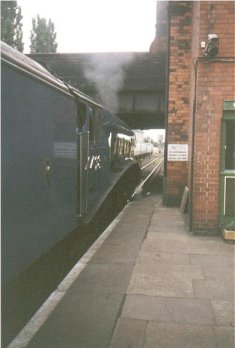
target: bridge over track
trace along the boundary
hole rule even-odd
[[[165,128],[165,122],[164,118],[165,112],[165,58],[164,54],[152,55],[147,52],[120,52],[116,53],[84,53],[62,54],[58,53],[52,54],[30,54],[29,56],[35,60],[45,65],[51,71],[64,81],[70,84],[99,101],[125,121],[134,129],[150,129]]]

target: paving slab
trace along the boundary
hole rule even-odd
[[[221,240],[220,244],[219,242],[219,253],[222,255],[229,255],[234,258],[233,259],[234,260],[235,260],[234,257],[235,253],[235,247],[234,243],[232,244],[224,241],[224,240]]]
[[[122,244],[131,245],[137,243],[142,243],[143,239],[145,236],[147,227],[145,226],[136,226],[134,230],[133,227],[133,223],[121,227],[113,232],[107,239],[105,244],[115,244],[124,245]]]
[[[217,347],[217,344],[213,328],[209,326],[199,326],[186,324],[166,323],[162,323],[151,321],[147,324],[146,338],[145,343],[143,348],[195,348],[213,348]]]
[[[164,264],[149,262],[146,261],[145,263],[138,262],[138,258],[137,260],[132,274],[132,278],[137,278],[141,279],[142,277],[147,276],[151,277],[154,279],[160,279],[170,278],[173,280],[184,280],[201,279],[205,279],[200,265],[196,265],[172,264]],[[147,247],[150,248],[150,246]],[[141,256],[141,250],[140,253]]]
[[[235,346],[235,333],[234,328],[224,327],[215,327],[215,332],[217,343],[217,347],[220,348],[234,348]]]
[[[83,293],[91,293],[120,294],[124,294],[129,281],[133,267],[133,264],[125,264],[127,263],[119,264],[95,264],[89,263],[79,277],[79,281],[75,282],[72,288],[67,292],[69,297],[70,292],[74,292],[78,294]]]
[[[160,230],[156,232],[151,226],[148,229],[147,240],[153,242],[155,241],[156,242],[159,240],[168,240],[168,241],[172,240],[177,241],[188,242],[188,238],[189,238],[186,232],[184,233],[181,231],[178,233],[174,231],[169,231],[171,230],[164,231]]]
[[[198,254],[189,254],[189,256],[191,264],[211,265],[215,268],[214,266],[216,265],[216,269],[218,267],[222,267],[224,268],[228,266],[233,266],[233,268],[235,264],[235,260],[233,256],[234,255],[218,255]]]
[[[114,244],[116,245],[110,244],[106,244],[101,246],[101,247],[94,256],[91,261],[91,263],[112,263],[110,264],[117,263],[130,263],[130,262],[134,263],[138,252],[140,247],[141,241],[137,242],[139,243],[131,243],[130,245],[126,244]]]
[[[123,216],[126,221],[133,218],[140,218],[149,217],[153,215],[155,202],[146,200],[138,204],[139,203],[135,201],[130,203],[128,207],[128,211],[125,211]]]
[[[127,294],[139,294],[152,296],[169,297],[194,297],[195,295],[192,280],[187,279],[181,280],[183,279],[177,280],[166,276],[161,278],[157,277],[153,277],[152,275],[141,275],[138,273],[132,275],[130,282],[127,289]]]
[[[217,280],[193,280],[195,293],[196,297],[200,298],[213,299],[232,301],[234,300],[234,288],[230,283],[229,286],[227,280],[221,279]]]
[[[207,280],[213,280],[218,281],[222,280],[226,281],[227,279],[227,283],[235,284],[234,283],[234,266],[230,264],[230,265],[225,266],[220,264],[215,265],[209,264],[211,265],[201,265],[202,270],[204,275]]]
[[[172,216],[160,214],[158,212],[158,217],[154,216],[151,221],[151,227],[169,227],[170,230],[178,229],[180,226],[180,228],[184,228],[185,226],[185,224],[182,220],[180,216],[172,215]],[[167,221],[164,219],[167,218]]]
[[[173,221],[169,221],[165,224],[161,223],[156,224],[156,225],[151,223],[150,226],[151,232],[156,233],[160,232],[171,233],[182,233],[182,231],[185,232],[187,231],[183,224],[174,225],[174,223]]]
[[[185,265],[186,264],[190,264],[190,262],[189,255],[182,250],[180,245],[180,251],[173,250],[173,245],[169,250],[169,246],[168,243],[161,243],[159,239],[150,239],[147,237],[142,245],[142,246],[138,255],[137,262],[137,263],[140,262],[148,264],[150,263],[153,265],[159,265],[160,263],[165,264],[175,264],[173,263]],[[160,246],[164,246],[163,250],[160,249]]]
[[[138,221],[139,223],[143,222],[144,224],[147,220],[149,222],[148,218],[149,219],[151,218],[153,211],[150,209],[144,209],[144,207],[139,207],[135,213],[135,208],[133,203],[129,206],[133,208],[133,212],[132,210],[128,210],[124,215],[125,222],[124,220],[123,224],[126,224],[134,221]]]
[[[166,299],[154,296],[134,295],[127,295],[124,304],[122,312],[120,317],[147,320],[147,321],[151,320],[168,321],[172,321],[172,317],[167,305]]]
[[[189,254],[193,254],[220,255],[229,255],[233,256],[234,254],[234,246],[232,245],[227,244],[220,239],[222,238],[204,237],[193,236],[189,239],[188,246],[188,252]]]
[[[153,245],[156,251],[161,252],[180,252],[180,253],[184,252],[188,253],[187,252],[188,245],[187,240],[176,240],[168,238],[162,239],[153,239],[153,237],[150,241],[152,245]],[[148,236],[147,239],[148,241]]]
[[[215,325],[215,319],[213,311],[211,304],[209,300],[201,299],[176,298],[175,298],[167,298],[166,301],[167,307],[171,314],[173,321],[178,322],[191,324],[204,325]]]
[[[175,207],[171,207],[171,208],[163,206],[160,201],[159,204],[155,206],[155,213],[157,213],[158,215],[155,214],[154,219],[157,219],[158,216],[159,215],[164,215],[164,214],[170,218],[170,217],[175,216],[183,216],[180,211],[179,208]],[[170,215],[169,212],[169,208],[170,210]]]
[[[211,304],[214,312],[216,323],[217,326],[232,327],[234,327],[235,325],[235,312],[234,301],[227,301],[215,300],[211,300]]]
[[[150,214],[144,215],[138,214],[138,216],[136,216],[133,214],[129,214],[125,217],[123,217],[124,221],[122,220],[118,226],[118,231],[124,229],[127,231],[132,231],[129,233],[133,233],[136,229],[137,233],[145,232],[146,230],[149,226],[149,222],[151,218],[152,213],[148,213]],[[134,226],[134,230],[133,228]]]
[[[110,348],[142,348],[144,340],[146,327],[147,323],[146,321],[133,319],[120,318],[118,321],[112,340],[110,346]]]
[[[154,250],[150,250],[147,247],[146,249],[142,249],[137,257],[136,262],[136,264],[143,264],[156,263],[159,265],[163,264],[164,265],[178,265],[176,264],[183,265],[190,265],[190,262],[189,255],[185,253],[169,252],[159,252]]]
[[[30,348],[102,348],[108,347],[115,325],[116,315],[122,299],[122,295],[106,294],[79,294],[78,297],[76,292],[71,292],[69,297],[65,297],[56,309],[51,315],[44,326],[40,329],[38,333],[33,339],[28,346]]]

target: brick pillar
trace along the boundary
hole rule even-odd
[[[192,3],[187,1],[182,1],[178,2],[169,2],[169,65],[168,98],[168,118],[166,126],[166,137],[168,148],[170,144],[183,144],[188,146],[188,127],[190,108],[190,92],[191,60],[192,21]],[[187,183],[188,161],[171,160],[167,162],[165,177],[164,194],[164,202],[168,205],[179,205],[184,188]]]

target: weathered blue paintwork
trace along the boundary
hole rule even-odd
[[[78,221],[88,221],[94,214],[118,180],[134,163],[133,159],[128,159],[128,154],[120,153],[120,148],[114,147],[118,134],[124,135],[130,144],[133,138],[133,131],[127,129],[126,125],[88,97],[76,90],[64,84],[35,62],[2,43],[2,91],[2,156],[1,160],[2,172],[2,272],[3,282],[7,282],[24,270],[60,240],[77,227]],[[79,104],[83,106],[83,112],[79,111]],[[93,120],[96,125],[92,131]],[[118,165],[119,171],[115,170]]]

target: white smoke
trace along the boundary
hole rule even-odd
[[[84,69],[84,74],[87,80],[94,85],[97,91],[97,97],[104,107],[114,113],[118,112],[119,103],[118,92],[123,88],[125,79],[125,67],[132,61],[133,57],[132,53],[113,53],[108,54],[96,54],[92,55],[89,61],[85,70]]]

